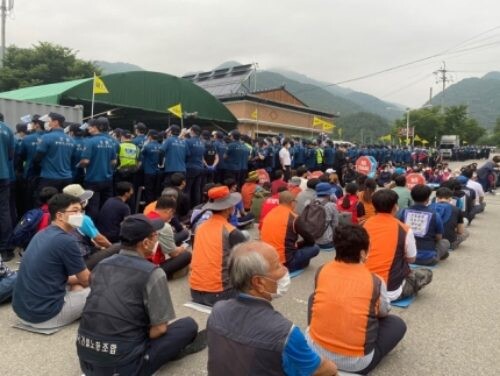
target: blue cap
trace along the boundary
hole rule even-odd
[[[315,188],[316,194],[318,197],[325,196],[330,196],[335,193],[333,191],[333,190],[330,184],[325,182],[320,182],[322,183],[317,184]]]
[[[457,180],[460,184],[465,185],[467,183],[468,179],[466,176],[462,175],[461,175],[457,177]]]

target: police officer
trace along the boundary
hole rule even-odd
[[[109,128],[108,118],[100,117],[96,119],[91,119],[88,123],[88,131],[91,136],[86,142],[82,155],[80,166],[86,168],[86,173],[84,181],[84,185],[86,189],[94,191],[94,194],[90,200],[86,208],[87,214],[95,220],[101,207],[107,199],[113,196],[113,168],[116,163],[116,150],[112,141],[106,133]]]
[[[226,171],[226,164],[224,158],[227,151],[227,145],[224,139],[224,134],[220,131],[215,131],[211,134],[214,139],[214,144],[217,152],[218,158],[218,163],[216,167],[215,176],[215,183],[222,183],[225,177]]]
[[[3,261],[10,261],[14,256],[13,250],[8,248],[7,240],[12,230],[12,225],[11,221],[9,200],[10,196],[9,185],[10,181],[9,176],[9,171],[12,167],[15,150],[15,140],[13,132],[4,122],[3,114],[0,114],[0,254]]]
[[[204,180],[202,186],[203,188],[207,182],[212,183],[214,182],[215,171],[217,167],[219,162],[219,158],[216,147],[215,142],[211,139],[209,130],[202,130],[202,139],[204,143],[205,147],[204,160],[205,169]]]
[[[189,129],[190,136],[186,141],[187,153],[186,166],[187,170],[186,179],[186,185],[185,192],[189,195],[191,204],[193,207],[197,205],[201,202],[205,163],[204,162],[205,144],[200,138],[201,130],[198,125],[194,125]]]
[[[157,131],[151,129],[148,133],[148,138],[140,154],[140,161],[141,167],[144,172],[144,185],[145,189],[144,194],[144,200],[147,204],[153,201],[158,197],[160,190],[160,171],[159,167],[161,150],[161,146],[158,141],[160,136]]]
[[[146,134],[147,134],[148,130],[147,126],[144,123],[140,122],[134,125],[135,139],[134,137],[133,142],[140,150],[142,149],[147,138]]]
[[[188,155],[188,150],[185,141],[179,137],[181,133],[181,130],[179,126],[174,124],[170,128],[167,139],[163,143],[161,148],[163,154],[164,176],[163,186],[170,186],[170,178],[174,173],[178,172],[184,175],[186,174],[186,159]]]
[[[37,145],[36,154],[32,161],[36,164],[41,164],[40,180],[38,186],[38,193],[43,187],[51,186],[61,191],[67,185],[72,183],[72,161],[74,157],[75,149],[75,143],[73,139],[65,134],[62,127],[66,119],[60,114],[52,112],[48,114],[48,121],[44,123],[44,128],[47,132],[41,136],[40,143]]]
[[[72,166],[73,182],[77,184],[83,185],[85,174],[85,170],[81,167],[79,165],[83,151],[85,147],[85,133],[82,129],[80,124],[74,123],[68,126],[65,130],[73,139],[75,143],[75,151]]]

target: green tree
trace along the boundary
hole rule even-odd
[[[360,144],[370,144],[379,143],[378,138],[389,133],[390,131],[390,126],[388,121],[380,116],[372,113],[362,112],[361,112],[339,118],[335,121],[336,127],[334,134],[338,136],[338,130],[342,128],[342,139]]]
[[[428,141],[432,146],[435,140],[438,140],[443,133],[444,123],[444,118],[438,107],[430,107],[428,108],[424,108],[411,110],[409,114],[409,126],[415,128],[415,134],[421,138]],[[400,119],[396,119],[394,127],[394,134],[397,134],[400,128],[406,129],[407,123],[407,114]]]
[[[74,50],[47,42],[40,42],[31,48],[21,48],[14,46],[8,47],[4,61],[4,65],[0,70],[0,91],[4,91],[13,90],[18,88],[59,82],[90,77],[95,73],[100,74],[101,70],[92,62],[78,59]]]
[[[445,109],[445,120],[444,124],[447,134],[456,134],[460,136],[461,141],[469,144],[473,144],[486,133],[485,129],[479,126],[478,122],[474,119],[468,117],[468,111],[467,106],[463,105],[452,106]]]
[[[495,126],[493,130],[493,134],[490,139],[490,143],[497,146],[500,146],[500,118],[497,118],[496,121]]]

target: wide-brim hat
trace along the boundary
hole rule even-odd
[[[255,182],[259,180],[259,176],[257,172],[258,171],[250,171],[246,180],[246,182]]]
[[[84,201],[88,200],[93,196],[94,192],[91,190],[85,190],[81,185],[77,184],[71,184],[63,188],[63,193],[66,194],[76,197],[80,199],[80,201]]]
[[[241,194],[236,192],[230,193],[227,186],[221,186],[210,189],[208,192],[209,201],[203,206],[202,210],[208,210],[219,211],[224,210],[230,208],[234,206],[240,202],[242,198]]]

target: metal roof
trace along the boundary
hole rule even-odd
[[[223,68],[207,72],[202,72],[183,76],[183,78],[192,82],[201,87],[213,95],[219,97],[237,94],[242,94],[249,93],[250,89],[246,86],[247,82],[254,71],[252,63],[228,68]]]
[[[123,108],[134,109],[166,116],[168,108],[181,103],[184,112],[191,113],[197,113],[197,119],[210,122],[221,122],[232,125],[236,125],[237,121],[230,111],[216,98],[188,80],[162,73],[143,71],[134,71],[100,76],[110,93],[106,94],[95,94],[95,106],[105,110],[111,108]],[[92,100],[92,77],[73,81],[24,88],[8,92],[0,93],[0,98],[31,101],[48,104],[84,104],[86,114],[90,112],[90,104]]]

